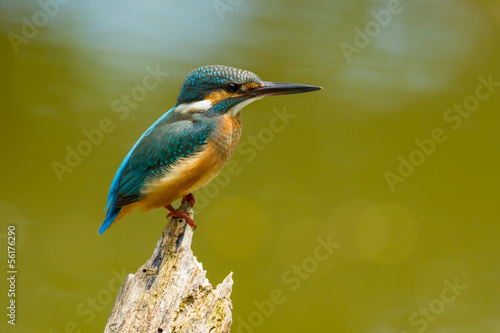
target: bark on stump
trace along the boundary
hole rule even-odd
[[[150,259],[134,274],[130,274],[121,288],[117,297],[105,328],[105,333],[118,332],[169,332],[183,333],[188,332],[204,333],[229,332],[232,321],[232,304],[230,298],[233,282],[231,272],[215,290],[206,278],[206,272],[193,254],[191,247],[193,230],[182,218],[173,218],[167,225],[162,234]],[[193,213],[187,200],[181,206],[178,210]]]

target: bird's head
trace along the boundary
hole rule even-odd
[[[196,113],[205,112],[212,116],[220,115],[230,112],[234,115],[238,114],[241,109],[253,101],[260,99],[266,96],[292,94],[308,92],[323,89],[317,86],[289,83],[269,82],[261,80],[257,75],[249,71],[221,65],[210,65],[198,68],[189,73],[182,84],[176,107],[180,112],[187,113]]]

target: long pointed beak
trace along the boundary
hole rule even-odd
[[[291,83],[271,82],[263,81],[262,86],[254,89],[247,94],[252,97],[260,97],[278,95],[295,94],[309,92],[323,89],[322,87],[310,85],[299,84]]]

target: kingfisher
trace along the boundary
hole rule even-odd
[[[143,211],[164,207],[170,211],[167,217],[183,218],[194,229],[196,225],[188,213],[179,211],[170,205],[177,199],[187,200],[192,207],[195,202],[192,192],[210,182],[223,168],[235,151],[241,135],[241,109],[251,103],[266,96],[304,93],[322,89],[322,87],[310,85],[263,81],[255,74],[249,71],[221,65],[210,65],[198,68],[189,73],[182,84],[176,105],[162,116],[150,127],[145,131],[126,156],[115,174],[109,192],[105,219],[99,231],[100,235],[111,226],[136,209]]]

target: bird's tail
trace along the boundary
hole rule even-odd
[[[102,235],[104,231],[106,231],[114,222],[117,216],[121,210],[121,207],[117,207],[114,205],[115,201],[114,199],[110,204],[109,203],[107,208],[108,208],[105,219],[99,230],[99,234]]]

